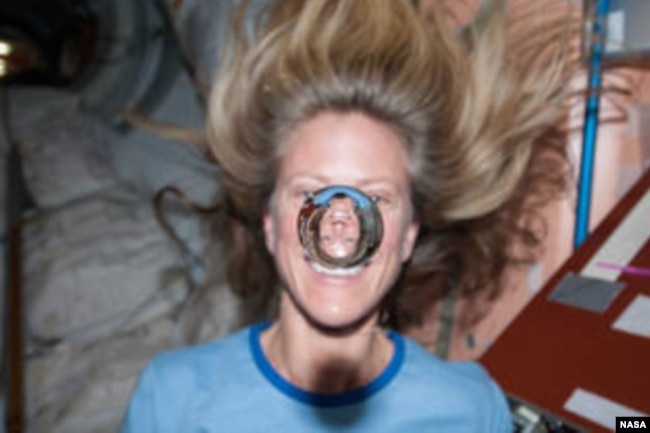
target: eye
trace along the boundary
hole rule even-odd
[[[369,196],[374,203],[379,206],[380,205],[387,205],[391,202],[390,198],[387,194],[377,193],[375,194],[369,194]]]
[[[313,198],[314,190],[310,188],[300,187],[294,187],[296,188],[292,188],[290,192],[290,196],[294,199],[303,201],[309,198]]]

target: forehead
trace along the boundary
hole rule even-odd
[[[408,161],[406,149],[400,136],[389,125],[361,113],[342,113],[324,112],[302,123],[289,134],[282,147],[278,177],[278,182],[289,180],[296,177],[312,178],[327,184],[334,184],[338,183],[359,186],[366,182],[383,181],[398,184],[408,184],[408,176],[407,167]]]

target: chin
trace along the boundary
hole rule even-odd
[[[377,314],[373,313],[371,314],[356,318],[330,317],[324,317],[306,316],[313,327],[326,334],[335,335],[344,335],[353,333],[368,326],[375,326]]]
[[[330,333],[346,333],[362,328],[367,325],[374,326],[378,318],[379,305],[384,296],[383,284],[380,277],[374,273],[372,264],[368,266],[362,266],[356,269],[335,271],[325,270],[318,266],[305,260],[295,264],[294,269],[299,270],[291,280],[294,284],[285,284],[287,297],[284,301],[292,304],[291,310],[296,311],[307,320],[310,325],[320,330]]]
[[[374,326],[378,316],[378,303],[370,300],[359,306],[360,302],[359,296],[354,296],[354,292],[346,295],[338,299],[333,299],[313,298],[303,303],[299,302],[298,309],[311,325],[320,330],[330,333],[347,333],[363,327],[371,322]],[[337,289],[325,288],[323,290],[335,290]]]

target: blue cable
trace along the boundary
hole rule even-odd
[[[574,239],[574,248],[578,248],[587,238],[589,234],[589,223],[596,142],[598,126],[599,108],[602,71],[602,60],[604,49],[604,43],[606,35],[606,20],[609,9],[609,0],[598,0],[596,15],[592,28],[592,41],[591,45],[588,96],[585,109],[585,120],[583,132],[583,145],[580,170]]]

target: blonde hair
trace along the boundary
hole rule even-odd
[[[214,156],[222,167],[223,199],[227,215],[224,233],[228,258],[228,278],[233,288],[243,294],[275,290],[278,278],[262,238],[261,220],[272,191],[284,140],[295,127],[321,111],[362,112],[393,127],[403,141],[409,154],[413,204],[421,229],[413,256],[385,303],[393,326],[402,327],[418,321],[423,310],[453,289],[464,295],[488,292],[495,297],[504,264],[514,259],[511,246],[516,238],[534,245],[538,236],[523,223],[525,216],[564,188],[566,173],[562,120],[566,111],[567,85],[576,68],[573,17],[542,19],[535,25],[521,23],[533,13],[523,11],[509,23],[502,1],[487,2],[474,23],[462,32],[452,27],[441,6],[434,4],[422,14],[407,0],[282,0],[273,2],[259,14],[254,28],[244,27],[245,6],[238,10],[233,42],[222,64],[209,99],[208,139]]]

